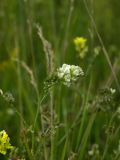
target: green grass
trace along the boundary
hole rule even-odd
[[[66,0],[62,1],[54,0],[10,0],[0,1],[0,88],[3,92],[0,96],[0,131],[5,130],[8,134],[10,138],[10,143],[15,147],[12,152],[8,151],[6,155],[0,154],[0,160],[58,160],[120,160],[120,146],[119,142],[120,138],[120,111],[118,112],[120,100],[119,67],[120,58],[119,53],[120,32],[119,11],[120,2],[116,0],[112,1],[104,0],[99,1],[89,0]],[[84,76],[80,78],[77,82],[68,87],[56,81],[53,75],[63,63],[80,66],[84,72]],[[83,59],[79,57],[79,53],[76,50],[73,41],[74,37],[83,37],[87,38],[87,43],[88,51]],[[48,84],[51,84],[51,80],[55,80],[50,89],[44,90],[44,84],[50,80]],[[111,92],[111,88],[116,89],[115,93]],[[11,96],[16,100],[14,102]],[[97,143],[98,148],[95,148]],[[1,148],[1,139],[0,146]]]

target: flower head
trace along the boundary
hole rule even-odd
[[[76,47],[77,52],[78,51],[85,48],[85,47],[87,40],[86,38],[80,37],[75,37],[77,38],[73,38],[75,39],[73,40]]]
[[[76,81],[77,81],[77,80],[79,77],[84,75],[84,73],[82,69],[78,66],[73,65],[63,64],[62,67],[58,68],[57,72],[57,76],[59,80],[61,80],[64,85],[70,86],[71,84],[72,83]]]
[[[76,51],[78,52],[80,57],[83,58],[85,57],[86,53],[88,50],[88,46],[86,46],[87,39],[83,37],[76,37],[75,39],[74,37],[73,43],[74,41]]]
[[[8,149],[12,149],[13,147],[12,145],[11,147],[10,141],[9,143],[10,139],[7,133],[3,130],[3,131],[0,132],[0,153],[4,155],[6,154]]]

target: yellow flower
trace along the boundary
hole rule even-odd
[[[82,37],[75,37],[77,38],[73,38],[75,39],[73,40],[77,51],[79,51],[85,48],[87,39]]]
[[[87,39],[83,37],[76,37],[75,39],[74,37],[73,43],[74,41],[76,51],[79,53],[79,57],[82,58],[84,58],[85,57],[88,50],[88,46],[86,46]]]
[[[10,139],[7,133],[3,130],[4,131],[0,131],[0,153],[4,155],[6,154],[8,149],[12,149],[13,147],[12,145],[11,147],[10,141],[9,143]]]

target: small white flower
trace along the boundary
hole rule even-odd
[[[113,95],[116,91],[116,89],[110,88],[110,91]]]
[[[96,156],[100,154],[98,153],[100,153],[98,144],[93,144],[91,150],[88,151],[88,155],[91,156]]]
[[[79,77],[84,75],[84,73],[82,69],[78,66],[73,65],[63,64],[62,67],[60,67],[57,71],[57,75],[58,79],[62,81],[64,85],[67,85],[68,87],[72,84],[71,83],[76,81]]]
[[[93,156],[94,155],[94,151],[93,150],[89,150],[91,151],[88,151],[89,156]]]

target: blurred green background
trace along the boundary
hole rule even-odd
[[[46,61],[42,43],[37,33],[38,31],[36,25],[42,26],[44,36],[51,44],[54,51],[55,63],[56,68],[60,66],[64,63],[73,64],[82,66],[82,67],[85,72],[93,57],[93,48],[100,45],[99,41],[97,37],[90,19],[82,0],[74,0],[72,5],[72,0],[1,0],[0,3],[0,88],[5,92],[11,92],[15,98],[15,107],[22,110],[26,121],[31,125],[34,119],[36,111],[36,98],[34,90],[29,82],[29,77],[26,72],[14,59],[17,58],[22,61],[23,61],[33,70],[39,87],[39,91],[42,96],[43,81],[46,77]],[[119,73],[120,36],[120,1],[116,0],[88,0],[88,6],[95,20],[99,32],[102,38],[111,60],[111,63],[116,65],[117,71],[115,72]],[[86,85],[84,85],[87,89],[90,79],[92,79],[91,90],[91,98],[103,84],[104,87],[112,74],[102,50],[96,58],[90,74],[86,80]],[[19,118],[7,103],[0,97],[0,130],[5,129],[9,132],[15,144],[17,145],[19,132]],[[87,43],[89,46],[89,51],[86,56],[82,61],[77,54],[72,40],[77,36],[82,36],[88,39]],[[72,89],[69,91],[63,87],[61,95],[67,97],[66,102],[59,97],[59,93],[55,94],[60,103],[56,105],[70,106],[76,96]],[[74,113],[74,106],[67,111]],[[81,99],[78,98],[78,105]],[[84,89],[81,89],[83,93],[84,95]],[[114,82],[112,81],[113,86],[115,86]]]

